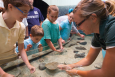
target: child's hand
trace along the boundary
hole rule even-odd
[[[55,50],[58,52],[62,52],[60,48],[59,50]]]
[[[34,67],[31,65],[29,65],[28,68],[30,69],[30,73],[34,73],[35,71],[35,67]]]
[[[62,44],[66,43],[64,42],[66,41],[62,39],[61,42],[62,40]]]
[[[83,40],[85,36],[81,34],[80,33],[80,36]]]
[[[39,44],[38,49],[40,53],[43,49],[42,44]]]
[[[27,46],[27,51],[29,51],[32,46],[33,45],[29,44]]]

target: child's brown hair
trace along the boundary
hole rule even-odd
[[[33,37],[38,36],[44,36],[44,32],[42,27],[37,25],[35,25],[31,28],[31,32],[30,32]]]
[[[26,6],[30,6],[31,9],[31,6],[29,0],[3,0],[5,10],[8,10],[8,4],[12,4],[12,5],[17,7]]]
[[[47,10],[47,14],[50,14],[52,10],[55,11],[57,11],[59,14],[59,8],[55,5],[50,5]]]

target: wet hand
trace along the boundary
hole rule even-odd
[[[67,74],[69,74],[71,76],[78,76],[77,71],[76,69],[71,69],[73,70],[66,70]]]
[[[80,36],[83,40],[85,36],[81,34]]]
[[[63,51],[60,49],[58,50],[55,51],[62,53],[61,52]]]
[[[30,69],[30,73],[34,73],[35,71],[35,67],[34,67],[31,65],[29,65],[28,68]]]
[[[6,73],[5,73],[0,77],[14,77],[16,76]]]
[[[71,70],[72,68],[68,65],[61,64],[57,66],[59,69],[64,70]]]
[[[64,42],[66,41],[62,39],[62,44],[66,43]]]
[[[32,46],[33,45],[29,44],[27,46],[27,51],[29,51]]]
[[[38,49],[40,53],[43,49],[43,48],[42,44],[39,44]]]

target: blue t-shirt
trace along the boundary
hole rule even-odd
[[[38,8],[35,7],[29,11],[29,14],[27,18],[28,26],[28,30],[30,35],[31,27],[35,25],[40,25],[40,21],[43,21],[44,19],[44,18],[41,12]]]
[[[30,39],[32,38],[27,38],[29,39],[24,40],[24,49],[28,48],[27,47],[27,45],[31,44],[32,46],[28,52],[27,50],[27,55],[30,55],[34,53],[34,52],[38,52],[38,47],[40,43],[41,42],[35,43]],[[16,52],[18,53],[19,52],[18,49],[18,45],[16,48]]]
[[[63,40],[67,41],[69,39],[70,33],[72,28],[73,22],[70,24],[67,18],[66,21],[65,19],[62,23],[61,21],[60,27],[62,28],[60,32],[60,34]]]

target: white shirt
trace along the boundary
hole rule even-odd
[[[26,26],[24,27],[28,26],[28,23],[26,18],[23,18],[22,23]]]
[[[2,0],[0,0],[0,7],[4,8],[4,4]]]

